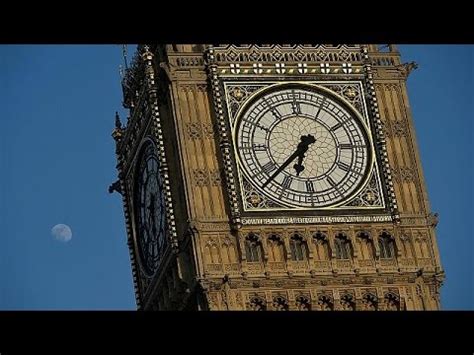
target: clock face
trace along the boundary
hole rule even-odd
[[[371,160],[371,147],[366,128],[357,114],[333,95],[321,89],[308,85],[280,85],[259,95],[241,112],[234,128],[235,142],[239,163],[246,177],[260,193],[287,207],[320,208],[341,204],[353,196],[366,181]]]
[[[159,164],[154,144],[148,143],[144,149],[139,163],[136,190],[137,221],[138,239],[138,247],[143,268],[146,274],[151,275],[155,272],[159,264],[165,245],[166,237],[165,233],[166,229],[166,222],[162,180],[159,171]]]

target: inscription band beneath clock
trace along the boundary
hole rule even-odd
[[[306,217],[292,217],[270,218],[242,218],[242,223],[245,225],[276,224],[300,224],[323,223],[355,223],[359,222],[363,223],[370,222],[391,222],[393,217],[389,216],[328,216]]]

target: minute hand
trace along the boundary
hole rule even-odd
[[[299,156],[302,151],[303,150],[299,147],[281,166],[277,169],[275,173],[271,175],[268,179],[262,186],[262,188],[264,188],[282,171],[297,157]]]

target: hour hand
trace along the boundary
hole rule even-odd
[[[302,162],[302,159],[299,159],[298,163],[293,166],[296,172],[296,176],[300,176],[298,175],[305,169],[301,162]]]
[[[300,154],[298,156],[298,162],[292,167],[295,169],[297,177],[304,169],[304,167],[302,163],[304,158],[304,152],[300,152]]]
[[[306,136],[302,136],[301,138],[301,142],[299,143],[297,153],[298,151],[298,162],[292,167],[295,169],[297,177],[305,168],[302,163],[305,155],[305,154],[309,148],[309,145],[314,143],[316,141],[315,137],[309,134]]]

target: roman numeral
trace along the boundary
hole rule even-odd
[[[315,116],[315,119],[317,119],[319,115],[324,103],[325,103],[326,99],[326,97],[324,97],[321,102],[317,112]]]
[[[351,167],[347,164],[343,162],[339,161],[338,160],[337,164],[341,169],[347,172],[349,172],[351,169]]]
[[[329,129],[332,131],[335,131],[343,126],[343,124],[344,123],[340,122]]]
[[[248,123],[252,125],[254,125],[259,128],[268,132],[269,130],[270,129],[262,125],[258,122],[251,121],[246,119],[243,119],[243,121]]]
[[[282,186],[285,190],[286,189],[290,188],[293,178],[289,176],[285,176],[283,181]]]
[[[301,114],[301,107],[299,102],[294,101],[292,104],[292,108],[293,114],[297,115]]]
[[[280,112],[264,98],[263,97],[263,101],[265,104],[270,110],[270,111],[275,118],[279,120],[282,116]]]
[[[339,189],[336,183],[331,177],[332,176],[328,176],[327,179],[329,183],[337,192],[341,197],[343,195]]]
[[[362,148],[366,148],[366,145],[361,145],[345,144],[340,144],[339,147],[341,149],[347,149]]]
[[[300,104],[296,99],[296,95],[293,89],[292,92],[292,100],[293,98],[292,106],[293,114],[297,115],[301,114],[301,108]]]
[[[282,116],[280,112],[275,108],[273,108],[272,107],[271,112],[276,119],[279,120]]]
[[[269,131],[269,128],[268,128],[264,126],[259,123],[255,123],[255,126],[267,132]]]
[[[309,180],[308,179],[305,183],[306,186],[306,190],[311,193],[315,192],[314,191],[314,188],[313,181]]]
[[[267,150],[267,146],[264,144],[255,144],[254,142],[253,146],[253,150],[256,151],[265,151]]]
[[[275,171],[276,167],[274,163],[270,161],[271,162],[269,162],[262,166],[262,170],[267,174],[270,174],[274,169]]]

